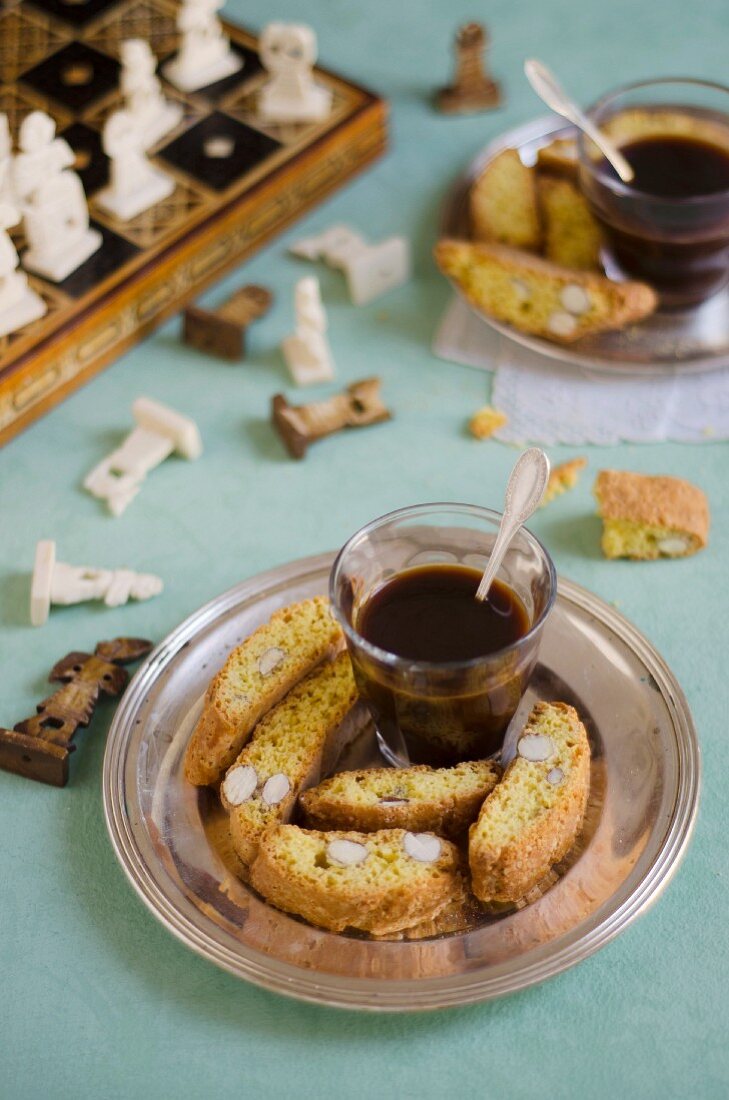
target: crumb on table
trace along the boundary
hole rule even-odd
[[[587,465],[587,457],[580,456],[560,464],[552,469],[541,504],[542,508],[549,503],[556,497],[575,487],[579,478],[580,471]]]
[[[507,424],[509,418],[502,412],[488,405],[478,410],[469,421],[469,430],[476,439],[487,439],[497,430]]]

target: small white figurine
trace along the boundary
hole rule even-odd
[[[317,40],[314,32],[309,26],[275,22],[265,26],[260,39],[260,60],[271,76],[260,91],[258,99],[258,115],[265,121],[276,123],[298,123],[322,121],[328,117],[332,103],[332,94],[330,90],[315,83],[312,72],[317,54]]]
[[[224,0],[183,0],[177,16],[177,25],[182,37],[180,49],[173,59],[166,64],[164,71],[166,78],[178,88],[184,91],[192,91],[216,83],[243,68],[243,59],[231,49],[230,42],[216,13],[223,5]]]
[[[101,207],[110,212],[121,221],[129,220],[168,197],[175,190],[175,183],[172,178],[152,165],[145,154],[146,141],[144,132],[138,125],[133,115],[128,110],[119,110],[111,114],[105,122],[103,132],[103,148],[110,160],[110,184],[98,194],[96,201]]]
[[[82,183],[78,175],[69,170],[75,159],[74,153],[66,141],[55,136],[55,121],[42,111],[33,111],[22,122],[19,135],[20,151],[14,161],[14,184],[16,196],[24,217],[25,231],[29,247],[22,257],[23,267],[58,283],[73,272],[101,246],[101,234],[89,226],[88,208]]]
[[[136,125],[143,135],[145,149],[150,148],[181,121],[183,114],[183,105],[164,99],[160,81],[156,75],[157,60],[146,40],[137,38],[123,41],[120,50],[122,68],[120,84],[126,110],[131,114]]]
[[[316,236],[304,239],[293,245],[290,250],[294,255],[311,260],[322,259],[329,265],[344,271],[351,300],[356,305],[364,305],[402,284],[410,277],[411,266],[409,242],[403,237],[395,236],[373,245],[368,244],[360,234],[346,226],[337,225]]]
[[[202,452],[202,443],[197,426],[193,420],[160,403],[145,397],[140,397],[132,404],[132,413],[137,425],[127,437],[121,446],[94,468],[84,480],[84,487],[95,496],[106,501],[113,515],[120,516],[137,494],[148,472],[175,451],[190,460],[197,459]]]
[[[140,574],[127,569],[111,570],[74,566],[56,561],[56,546],[54,540],[42,540],[37,543],[31,586],[30,613],[32,626],[41,626],[47,621],[51,605],[69,605],[91,600],[103,599],[106,607],[115,607],[126,603],[130,599],[145,600],[157,595],[163,590],[163,581],[153,574]]]
[[[16,247],[6,230],[20,222],[20,214],[10,203],[0,200],[0,337],[18,330],[31,322],[40,318],[47,312],[47,305],[40,296],[29,287],[27,277],[24,272],[18,270],[19,260]],[[9,166],[0,164],[0,194],[2,190],[2,174]]]
[[[282,352],[291,375],[296,385],[307,385],[330,380],[334,377],[333,363],[329,346],[326,336],[327,318],[322,304],[318,280],[313,277],[305,277],[296,284],[294,301],[296,318],[295,333],[282,341]]]

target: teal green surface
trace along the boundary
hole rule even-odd
[[[318,30],[322,62],[373,87],[392,100],[392,150],[387,158],[205,296],[212,304],[244,280],[273,287],[277,306],[253,331],[248,362],[232,367],[182,347],[175,319],[0,453],[0,598],[1,722],[12,727],[44,696],[49,666],[64,653],[122,633],[160,639],[195,608],[242,578],[302,555],[336,547],[359,525],[390,508],[418,501],[460,499],[498,507],[514,450],[467,436],[465,420],[488,396],[488,375],[434,360],[428,344],[449,292],[429,260],[440,198],[452,177],[489,138],[541,112],[519,69],[523,57],[535,54],[554,66],[577,97],[587,102],[618,82],[658,73],[726,78],[729,14],[724,0],[688,4],[675,0],[493,0],[490,4],[331,0],[230,0],[228,13],[258,28],[271,18],[308,21]],[[589,449],[590,468],[577,489],[537,516],[532,528],[548,544],[560,572],[615,603],[659,647],[687,693],[700,734],[704,763],[702,805],[694,841],[676,878],[654,908],[603,951],[544,985],[487,1005],[421,1016],[375,1017],[298,1004],[246,985],[185,950],[141,905],[117,865],[103,825],[100,786],[102,754],[112,708],[103,707],[90,730],[79,734],[69,787],[58,791],[0,772],[0,1094],[3,1098],[270,1097],[559,1097],[720,1098],[729,1095],[729,891],[726,711],[728,447],[709,445]],[[292,325],[291,289],[304,268],[284,253],[296,235],[347,221],[373,238],[403,232],[414,242],[415,276],[409,285],[362,310],[348,305],[341,274],[319,267],[340,383],[377,372],[396,417],[393,423],[318,444],[302,464],[289,461],[267,423],[270,395],[288,384],[277,345]],[[694,559],[645,565],[602,561],[590,487],[600,465],[685,476],[707,489],[714,517],[710,547]],[[156,471],[123,517],[114,519],[80,487],[83,476],[131,427],[130,402],[143,392],[196,417],[207,449],[197,464],[172,458]],[[54,537],[62,561],[153,570],[166,580],[161,598],[111,611],[90,605],[53,611],[44,629],[32,630],[27,619],[29,575],[36,539]],[[493,35],[492,66],[506,88],[505,108],[466,119],[438,117],[428,98],[450,75],[449,43],[456,25],[474,16],[487,19]],[[554,448],[555,460],[576,452]]]

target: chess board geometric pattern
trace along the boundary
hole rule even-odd
[[[244,59],[243,69],[217,84],[187,94],[164,81],[163,63],[178,49],[177,0],[11,0],[0,13],[0,112],[6,112],[14,141],[23,118],[34,109],[48,112],[74,151],[94,222],[104,238],[100,251],[59,286],[34,277],[32,283],[49,303],[47,316],[0,341],[0,445],[12,432],[13,421],[20,415],[13,378],[33,379],[33,352],[40,377],[53,380],[44,389],[37,380],[24,386],[23,415],[28,421],[29,393],[47,406],[59,399],[58,386],[69,386],[75,374],[85,378],[286,223],[381,152],[385,142],[385,110],[381,100],[320,68],[316,78],[331,89],[333,100],[331,115],[322,123],[281,126],[265,124],[256,116],[256,96],[266,76],[259,61],[254,37],[236,26],[225,24],[234,49]],[[104,121],[122,103],[118,86],[120,42],[129,37],[145,37],[158,59],[164,94],[183,106],[183,120],[150,150],[150,160],[175,180],[175,191],[164,201],[123,224],[99,206],[95,197],[108,180],[109,164],[100,142]],[[73,343],[73,320],[83,309],[85,329]],[[54,370],[48,369],[51,343],[56,350]],[[230,151],[221,157],[219,140],[225,138]],[[105,317],[115,303],[114,317]],[[53,340],[63,326],[64,336]]]

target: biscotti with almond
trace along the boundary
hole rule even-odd
[[[258,722],[251,738],[227,773],[220,789],[221,801],[230,814],[231,839],[237,855],[247,866],[255,857],[263,830],[272,824],[288,820],[303,786],[316,781],[320,775],[323,757],[332,740],[341,736],[341,726],[357,702],[357,693],[349,655],[344,651],[333,662],[321,664],[299,683]]]
[[[365,832],[396,828],[419,832],[433,832],[443,836],[456,837],[464,832],[477,816],[483,801],[499,780],[502,770],[490,761],[463,762],[453,767],[435,769],[422,764],[400,769],[386,768],[341,772],[303,793],[299,800],[307,825],[319,829],[354,829]]]
[[[572,847],[581,829],[589,791],[590,773],[590,750],[586,731],[575,709],[565,703],[538,703],[533,709],[518,742],[516,754],[500,782],[486,799],[478,817],[469,834],[469,857],[473,892],[482,902],[495,903],[515,902],[524,897]]]
[[[294,825],[284,824],[270,827],[262,836],[257,856],[251,868],[251,885],[270,903],[287,912],[297,914],[315,925],[337,932],[350,928],[376,935],[387,935],[434,919],[462,893],[461,858],[454,844],[429,833],[413,833],[398,829],[367,833],[352,831],[325,832],[305,830]]]
[[[541,214],[544,227],[544,254],[547,259],[570,269],[589,271],[600,271],[600,251],[602,243],[600,230],[587,201],[575,184],[566,179],[545,177],[538,180],[538,192]]]
[[[636,560],[653,560],[663,557],[684,557],[697,552],[707,545],[710,519],[708,500],[702,490],[685,480],[667,476],[653,476],[625,471],[601,470],[596,478],[594,492],[598,502],[598,511],[603,521],[602,550],[607,558],[630,558]]]
[[[537,169],[573,180],[577,179],[579,166],[577,141],[573,138],[560,138],[539,149],[537,155]]]
[[[331,615],[329,602],[323,597],[315,597],[281,609],[231,653],[222,669],[215,677],[207,690],[203,711],[190,739],[185,755],[185,776],[194,785],[215,784],[238,755],[257,722],[297,683],[321,662],[332,658],[343,645],[343,634]]]
[[[435,247],[435,258],[442,272],[454,280],[470,302],[479,310],[522,331],[562,344],[569,344],[587,335],[607,330],[622,328],[649,315],[657,306],[656,293],[647,285],[635,282],[618,283],[593,273],[577,272],[524,252],[498,245],[443,239]]]
[[[515,149],[506,149],[491,160],[471,187],[469,198],[471,223],[474,239],[501,242],[515,247],[535,250],[539,248],[541,241],[541,230],[534,172],[533,168],[524,165]]]

